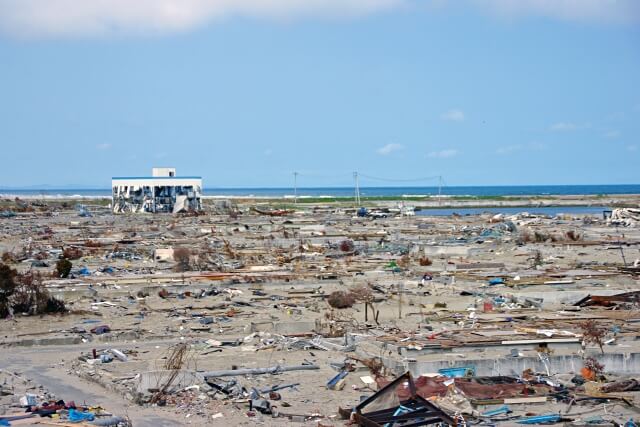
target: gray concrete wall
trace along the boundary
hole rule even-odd
[[[475,366],[477,376],[519,375],[525,370],[529,368],[537,372],[546,372],[545,366],[538,357],[514,357],[488,358],[477,359],[432,361],[415,362],[407,361],[400,365],[394,363],[393,366],[402,370],[410,370],[413,375],[417,376],[428,373],[434,373],[443,368],[470,366]],[[637,375],[640,371],[640,353],[632,353],[612,354],[594,354],[598,361],[605,366],[605,371],[618,374],[633,374]],[[583,366],[583,358],[579,355],[552,356],[549,359],[550,373],[578,373]]]

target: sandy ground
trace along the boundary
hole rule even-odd
[[[582,321],[593,318],[615,339],[604,347],[604,355],[638,354],[638,307],[623,305],[616,310],[596,307],[575,311],[572,304],[589,294],[607,295],[640,290],[637,277],[620,270],[624,261],[630,266],[640,255],[640,227],[611,227],[600,217],[475,216],[463,217],[396,217],[374,220],[329,208],[305,206],[297,214],[281,217],[259,215],[240,203],[237,219],[210,206],[206,215],[197,217],[151,216],[113,216],[95,205],[93,218],[80,218],[73,209],[36,207],[36,211],[0,220],[0,251],[17,254],[13,267],[23,272],[32,268],[50,277],[60,250],[73,246],[82,250],[82,257],[73,261],[75,279],[46,278],[44,284],[52,295],[64,300],[71,312],[65,315],[24,316],[18,313],[14,319],[0,321],[0,369],[30,379],[40,394],[49,391],[60,399],[99,404],[114,414],[129,416],[135,426],[204,425],[288,425],[292,423],[340,425],[337,407],[351,408],[377,387],[367,388],[360,378],[371,374],[361,361],[383,358],[388,379],[408,369],[423,370],[447,360],[506,359],[511,349],[488,344],[490,340],[543,339],[537,329],[563,330],[580,337]],[[314,364],[320,369],[237,377],[246,390],[297,383],[297,387],[280,390],[281,400],[270,400],[279,418],[249,410],[247,394],[225,398],[201,381],[191,390],[169,393],[165,406],[147,403],[153,391],[136,394],[140,375],[164,369],[167,356],[180,344],[188,349],[182,369],[192,372]],[[609,407],[583,403],[571,409],[579,421],[595,415],[623,422],[635,414],[633,406],[622,407],[612,400]],[[367,287],[378,322],[361,301],[346,309],[332,309],[326,299],[332,292]],[[550,344],[553,356],[600,355],[598,347],[577,339],[575,344]],[[189,248],[188,271],[177,272],[175,259],[155,260],[155,249]],[[515,415],[540,414],[566,409],[567,404],[552,403],[511,405]],[[126,352],[128,360],[94,365],[85,361],[95,348],[99,354],[113,348]],[[318,335],[338,346],[346,343],[338,337],[347,334],[355,341],[353,349],[322,349],[304,343]],[[354,365],[341,390],[328,390],[326,384],[347,360]],[[0,413],[13,413],[23,389],[16,387],[13,394],[1,398]],[[604,370],[609,379],[638,376],[636,372],[612,364]],[[537,360],[535,346],[520,344],[521,357]],[[575,371],[553,372],[551,379],[566,382],[579,373]],[[43,253],[48,267],[31,267],[36,253]],[[112,331],[101,336],[90,332],[90,328],[107,324]],[[489,279],[500,277],[507,283],[489,286]],[[526,298],[541,298],[541,305],[529,306]],[[500,375],[519,376],[522,372],[504,370]],[[544,366],[531,362],[534,369],[544,373]],[[203,324],[199,319],[211,317],[214,322]],[[491,311],[484,312],[486,302],[491,301]],[[422,283],[425,273],[433,278]],[[78,272],[86,266],[89,275]],[[478,410],[496,407],[481,405]]]

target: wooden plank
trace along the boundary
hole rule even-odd
[[[547,401],[547,397],[545,396],[540,396],[538,397],[514,398],[505,398],[504,401],[505,404],[516,404],[537,403],[543,403]]]
[[[524,340],[502,341],[501,342],[502,345],[507,345],[528,344],[551,343],[577,343],[582,342],[580,338],[561,338],[557,339],[540,339]]]

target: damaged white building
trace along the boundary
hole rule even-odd
[[[142,177],[112,177],[112,209],[114,213],[139,213],[143,212],[154,213],[162,212],[173,213],[188,211],[201,211],[202,178],[195,176],[177,177],[175,168],[152,168],[152,176]]]

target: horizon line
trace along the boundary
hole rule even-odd
[[[557,187],[578,186],[582,187],[603,186],[611,187],[620,186],[640,186],[640,183],[623,183],[621,184],[493,184],[471,185],[442,185],[441,188],[473,188],[506,187]],[[112,186],[103,186],[77,187],[70,185],[61,185],[61,187],[32,185],[30,186],[15,187],[7,186],[0,186],[0,191],[60,191],[65,191],[76,190],[80,191],[91,190],[110,190]],[[209,187],[203,186],[203,190],[279,190],[294,189],[294,186],[231,186]],[[369,185],[365,186],[360,186],[361,189],[368,188],[438,188],[438,185]],[[297,187],[298,190],[333,189],[348,189],[354,187],[351,185],[332,186],[303,186]]]

